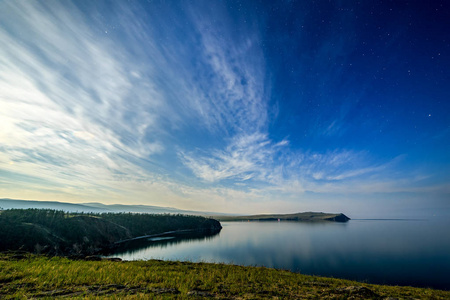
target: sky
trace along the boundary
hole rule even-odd
[[[154,205],[204,211],[250,214],[257,213],[290,213],[304,211],[344,212],[351,217],[389,217],[450,215],[450,4],[446,1],[70,1],[18,1],[0,1],[0,197],[5,198],[83,203],[90,202]]]

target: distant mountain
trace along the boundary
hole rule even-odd
[[[0,209],[25,209],[32,208],[47,209],[51,209],[60,210],[68,212],[109,212],[104,209],[89,206],[82,204],[78,204],[58,202],[50,201],[33,201],[27,200],[5,199],[0,199]]]
[[[107,205],[100,203],[83,203],[83,205],[95,208],[102,209],[110,211],[119,212],[131,212],[148,213],[157,214],[161,213],[182,214],[191,214],[196,215],[203,214],[207,214],[209,213],[194,211],[186,210],[182,210],[174,208],[168,207],[151,206],[145,205],[129,205],[117,204]]]
[[[0,199],[0,209],[11,209],[16,208],[20,209],[35,208],[40,208],[60,210],[68,212],[102,213],[105,212],[126,212],[141,213],[162,214],[167,213],[174,214],[197,215],[203,216],[220,215],[225,215],[218,213],[183,210],[169,207],[165,207],[142,205],[123,205],[119,204],[107,205],[100,203],[83,203],[79,204],[50,201],[16,200],[18,199]]]
[[[287,214],[264,214],[260,215],[240,216],[215,216],[214,218],[220,221],[327,221],[342,222],[346,222],[351,219],[345,215],[341,213],[334,213],[312,212],[301,212],[303,213]]]

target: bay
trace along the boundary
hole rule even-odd
[[[154,259],[225,263],[252,266],[263,266],[272,268],[285,269],[304,274],[350,279],[373,283],[450,289],[450,236],[448,232],[448,222],[429,220],[352,220],[346,223],[326,222],[222,222],[223,229],[219,234],[207,236],[195,235],[183,235],[171,236],[161,239],[153,239],[127,245],[111,255],[126,260],[143,260]]]

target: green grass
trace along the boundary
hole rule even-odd
[[[257,267],[247,267],[219,264],[160,261],[155,260],[126,262],[98,261],[75,261],[60,257],[35,256],[27,254],[19,257],[3,253],[0,257],[0,299],[26,299],[30,298],[51,299],[58,297],[64,298],[111,299],[193,299],[207,297],[223,299],[353,299],[367,298],[380,299],[390,297],[401,299],[450,299],[450,292],[428,289],[405,287],[374,285],[344,280],[303,275],[286,271]]]

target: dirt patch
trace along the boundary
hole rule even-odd
[[[343,294],[357,298],[361,297],[362,298],[370,298],[372,299],[381,298],[378,294],[366,287],[356,286],[347,286],[349,287],[335,289],[333,293],[339,294]]]
[[[75,292],[71,290],[61,289],[55,289],[57,290],[42,291],[37,293],[32,296],[37,298],[50,297],[70,297],[80,295],[84,293],[85,292],[81,291]]]
[[[111,285],[99,285],[85,286],[79,287],[75,289],[58,289],[46,291],[41,291],[31,296],[34,298],[55,297],[59,297],[66,298],[80,296],[99,296],[119,294],[125,294],[130,295],[140,293],[150,292],[148,288],[137,286],[131,287],[123,285],[109,284]]]
[[[309,282],[304,282],[303,285],[315,286],[324,287],[329,287],[330,285],[329,283],[323,282],[318,282],[313,281]]]
[[[1,279],[0,280],[0,286],[4,284],[10,283],[14,281],[19,280],[25,277],[23,276],[12,276],[8,277],[5,278]]]
[[[178,294],[180,293],[177,289],[173,288],[154,288],[150,290],[155,294]]]
[[[30,296],[33,298],[38,298],[53,297],[66,298],[84,296],[82,297],[91,296],[98,296],[121,295],[131,295],[140,293],[167,294],[180,294],[180,291],[174,288],[159,287],[150,289],[146,287],[138,286],[130,286],[111,284],[109,285],[100,285],[84,286],[76,287],[72,289],[58,289],[38,292]]]
[[[197,290],[192,290],[187,293],[188,296],[207,297],[214,297],[214,295],[207,291]]]

